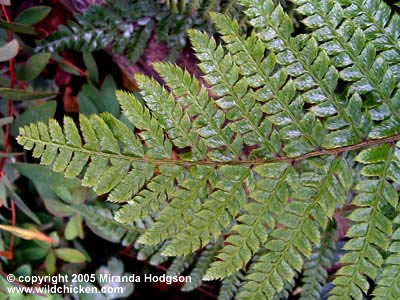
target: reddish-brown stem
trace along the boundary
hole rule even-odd
[[[11,200],[11,209],[12,217],[11,221],[13,226],[16,226],[16,214],[15,205],[13,200]],[[9,248],[10,254],[11,252],[13,257],[14,257],[13,252],[14,248],[15,236],[13,233],[11,236]]]
[[[8,69],[10,77],[10,81],[9,88],[13,88],[15,84],[15,75],[14,66],[15,62],[14,58],[13,58],[9,60],[9,65]],[[9,124],[8,124],[6,125],[5,126],[5,137],[4,146],[2,150],[3,153],[6,153],[9,146]],[[11,21],[4,4],[3,4],[1,8],[2,8],[2,12],[7,22],[10,23]],[[8,100],[8,107],[7,116],[11,116],[13,113],[13,106],[12,101]],[[0,160],[0,176],[3,176],[3,167],[6,160],[6,158],[5,157]],[[8,32],[8,39],[11,41],[13,37],[13,33],[10,29]]]
[[[10,22],[10,19],[6,10],[6,8],[4,4],[2,4],[2,12],[7,22]]]
[[[8,69],[10,77],[10,82],[9,87],[14,89],[15,81],[15,72],[14,68],[15,62],[14,58],[9,60],[9,65]],[[4,146],[2,150],[3,153],[6,153],[10,143],[9,134],[9,124],[5,124],[5,137]],[[16,224],[16,216],[15,205],[13,200],[11,200],[12,225],[15,226]],[[11,21],[4,4],[3,4],[1,9],[5,19],[9,24]],[[13,257],[14,257],[13,253],[15,238],[14,234],[11,235],[9,250]],[[11,116],[13,113],[13,106],[12,101],[8,100],[7,99],[8,103],[7,116]],[[6,160],[5,157],[0,160],[0,176],[3,176],[3,167]],[[13,38],[13,33],[10,29],[8,32],[8,38],[10,42]]]
[[[63,58],[61,62],[66,65],[70,67],[79,73],[80,76],[86,76],[86,72],[78,67],[76,65],[69,61],[64,58]]]

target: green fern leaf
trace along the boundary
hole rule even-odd
[[[194,259],[194,255],[192,254],[185,256],[179,256],[174,259],[169,267],[167,271],[167,276],[177,276],[179,275],[187,269],[192,263]]]
[[[187,224],[192,221],[195,214],[200,210],[202,200],[208,196],[208,190],[207,183],[212,180],[214,181],[215,173],[212,168],[205,166],[200,166],[196,167],[192,167],[190,171],[191,174],[182,180],[179,187],[174,190],[171,194],[170,203],[161,211],[159,216],[153,226],[142,235],[139,240],[142,243],[149,245],[155,245],[167,239],[171,238],[181,231],[185,226]],[[163,253],[166,256],[171,246],[171,243]],[[190,253],[185,250],[186,255]]]
[[[331,268],[334,258],[334,252],[336,248],[336,245],[334,240],[336,232],[336,223],[331,222],[323,233],[321,239],[321,244],[312,250],[313,252],[310,258],[305,262],[302,282],[303,282],[302,291],[300,299],[303,300],[320,300],[323,288],[326,285],[328,276],[327,269]]]
[[[127,204],[122,207],[116,214],[116,219],[122,223],[129,223],[145,217],[149,215],[151,211],[154,213],[159,211],[160,208],[166,206],[168,195],[174,188],[174,181],[183,175],[182,168],[174,165],[164,165],[160,166],[160,174],[147,183],[146,188],[137,193],[146,183],[145,181],[150,179],[153,176],[154,168],[151,164],[141,163],[144,167],[143,170],[134,168],[120,185],[124,190],[128,189],[133,189],[130,193],[130,195],[136,195],[133,199],[127,195],[122,199],[130,199]],[[109,200],[114,201],[113,194],[120,193],[117,187],[110,195]]]
[[[369,43],[366,34],[362,29],[357,27],[353,20],[349,18],[345,19],[345,12],[340,4],[330,0],[318,1],[302,1],[294,1],[300,5],[304,2],[307,8],[303,9],[300,6],[299,10],[306,13],[307,17],[303,21],[304,24],[314,31],[313,35],[321,44],[321,46],[331,58],[332,63],[337,67],[344,68],[340,73],[340,78],[351,83],[348,91],[350,94],[357,93],[361,94],[371,92],[379,99],[384,107],[380,107],[380,111],[386,110],[390,111],[391,121],[384,124],[378,132],[372,131],[370,135],[371,138],[378,138],[391,135],[397,130],[400,124],[400,114],[398,108],[398,95],[394,93],[396,86],[396,78],[393,73],[389,68],[383,57],[378,55],[374,43]],[[381,6],[382,12],[386,11],[385,7]],[[384,17],[387,13],[380,17]]]
[[[378,300],[384,300],[382,299],[393,300],[400,298],[399,283],[400,278],[399,257],[398,251],[400,236],[400,231],[398,225],[400,222],[400,218],[397,216],[394,221],[394,224],[396,224],[396,229],[393,233],[391,237],[392,241],[388,249],[389,255],[385,260],[383,269],[380,275],[376,286],[372,294],[375,296],[373,299]]]
[[[285,283],[285,285],[282,291],[281,291],[277,294],[274,296],[273,300],[284,300],[289,299],[290,295],[290,294],[293,290],[295,285],[295,281],[293,280],[290,282]]]
[[[335,66],[331,65],[327,52],[319,47],[317,40],[309,36],[299,35],[292,41],[291,34],[294,30],[290,17],[285,14],[281,6],[275,6],[272,0],[263,1],[259,0],[254,1],[242,0],[243,4],[248,8],[247,13],[251,19],[252,25],[256,28],[258,35],[276,55],[278,63],[286,67],[287,74],[294,78],[294,83],[297,89],[304,92],[303,97],[304,101],[313,105],[312,110],[315,115],[322,118],[328,118],[326,127],[333,131],[325,136],[322,146],[326,148],[334,148],[359,142],[366,134],[363,129],[368,121],[368,117],[361,118],[362,113],[359,107],[344,104],[335,92],[339,78],[339,72]],[[356,97],[352,102],[359,102]],[[354,118],[353,113],[359,117]]]
[[[192,125],[195,130],[207,146],[214,149],[208,152],[209,158],[219,158],[223,157],[228,160],[232,160],[240,155],[241,151],[241,144],[231,142],[232,136],[232,132],[228,127],[222,128],[225,118],[221,110],[218,110],[215,101],[209,98],[207,90],[200,84],[198,80],[187,72],[182,71],[179,67],[166,63],[156,63],[155,68],[161,75],[172,90],[173,95],[177,98],[177,102],[186,107],[186,111],[190,118],[196,118]]]
[[[131,123],[137,128],[141,130],[140,136],[145,141],[148,148],[147,153],[149,156],[157,158],[170,158],[172,151],[172,145],[170,141],[165,138],[162,129],[158,123],[157,120],[152,117],[149,110],[145,107],[131,94],[121,91],[117,91],[117,97],[120,103],[123,112]]]
[[[169,245],[164,252],[164,255],[172,256],[185,255],[194,251],[207,245],[213,236],[215,240],[221,235],[222,231],[229,226],[238,213],[240,208],[246,202],[246,194],[243,188],[250,174],[249,169],[240,167],[227,166],[219,169],[218,175],[218,182],[215,190],[207,197],[209,197],[184,229],[174,237]],[[199,237],[199,239],[192,239],[193,236]]]
[[[165,245],[161,245],[161,247],[159,245],[153,246],[155,245],[149,246],[138,243],[136,243],[135,246],[136,250],[138,251],[136,256],[139,261],[144,261],[150,259],[155,255],[156,255],[160,247],[161,249]]]
[[[196,133],[191,133],[191,123],[189,115],[185,113],[180,105],[175,103],[175,101],[172,95],[164,89],[154,80],[142,75],[137,75],[136,80],[143,96],[143,98],[149,108],[165,130],[173,144],[179,148],[190,147],[193,152],[192,156],[196,159],[204,158],[208,148],[206,146]]]
[[[104,28],[100,29],[92,29],[85,31],[82,28],[78,23],[70,21],[67,26],[63,25],[60,25],[55,33],[49,36],[46,40],[38,41],[38,44],[35,50],[39,52],[51,52],[67,50],[73,50],[85,52],[91,52],[105,48],[113,39],[113,31],[108,31]]]
[[[221,38],[221,44],[207,34],[189,29],[189,35],[206,82],[205,86],[188,72],[168,63],[156,63],[155,68],[165,83],[165,87],[142,75],[136,76],[144,104],[128,93],[118,90],[117,95],[125,118],[133,125],[134,130],[108,113],[88,117],[80,116],[79,129],[68,116],[62,127],[54,120],[22,127],[17,141],[44,165],[69,177],[77,177],[99,194],[107,194],[117,212],[107,210],[97,216],[90,209],[81,213],[89,225],[116,237],[115,241],[124,238],[124,243],[134,243],[140,259],[149,259],[154,263],[164,263],[168,256],[178,256],[171,264],[168,274],[181,274],[194,262],[193,282],[184,289],[195,289],[203,280],[224,279],[221,299],[229,299],[235,294],[237,299],[287,299],[296,284],[296,276],[303,271],[302,299],[318,299],[327,280],[326,268],[332,263],[333,240],[332,217],[344,204],[351,220],[340,268],[336,275],[330,299],[358,300],[367,297],[373,286],[376,299],[397,299],[399,270],[397,261],[398,237],[398,187],[400,183],[400,108],[398,44],[400,21],[396,10],[379,0],[331,0],[293,0],[305,26],[298,26],[285,1],[261,0],[241,0],[254,31],[243,30],[239,22],[217,13],[211,14]],[[224,7],[220,2],[190,2],[176,11],[188,13],[190,9]],[[114,10],[123,15],[123,6],[115,2]],[[172,11],[182,1],[170,1]],[[171,20],[159,20],[167,27]],[[121,41],[120,50],[128,45]],[[194,16],[202,13],[192,11]]]
[[[222,281],[221,288],[218,296],[218,300],[229,300],[233,299],[233,298],[237,292],[242,280],[243,280],[243,274],[239,271],[235,273],[226,278]]]
[[[398,194],[392,183],[387,182],[389,178],[395,181],[399,182],[399,177],[398,173],[393,171],[399,168],[399,161],[397,156],[399,152],[398,148],[385,144],[361,151],[355,159],[365,165],[360,172],[365,176],[375,178],[360,181],[355,188],[358,194],[353,200],[352,204],[360,207],[353,211],[349,218],[353,223],[346,235],[351,239],[345,244],[344,249],[348,251],[341,259],[340,262],[346,265],[337,272],[338,277],[334,280],[335,288],[330,291],[332,295],[330,299],[334,300],[342,298],[349,299],[352,297],[357,300],[363,299],[363,292],[366,294],[370,287],[367,278],[375,280],[379,269],[383,263],[383,258],[380,252],[388,249],[389,241],[388,237],[392,232],[392,228],[391,221],[385,216],[380,207],[384,203],[388,203],[396,207],[398,200]]]
[[[239,71],[247,80],[250,85],[255,88],[262,88],[254,94],[255,99],[262,103],[261,110],[268,114],[268,120],[276,126],[282,127],[279,132],[282,138],[289,141],[294,138],[299,138],[285,146],[286,150],[292,149],[292,151],[287,151],[289,155],[297,156],[314,150],[321,145],[322,141],[317,139],[316,134],[322,130],[320,121],[317,121],[312,113],[306,114],[302,120],[299,114],[305,102],[297,95],[295,85],[291,80],[287,81],[288,75],[283,67],[273,75],[273,72],[277,66],[276,57],[272,51],[264,59],[264,54],[266,50],[266,46],[253,35],[249,39],[244,39],[240,33],[239,24],[225,16],[220,14],[212,14],[213,19],[218,27],[226,44],[227,49],[232,56],[239,64]]]
[[[276,229],[272,231],[264,246],[268,251],[251,265],[249,272],[238,294],[238,299],[255,299],[262,298],[272,299],[275,294],[283,289],[286,282],[290,282],[302,268],[304,261],[304,257],[309,257],[312,253],[312,246],[320,244],[320,231],[325,229],[329,220],[334,214],[336,200],[339,204],[344,205],[346,195],[351,185],[351,170],[345,161],[341,159],[335,159],[326,166],[323,174],[315,173],[305,173],[299,178],[293,175],[288,182],[295,192],[292,196],[294,200],[286,205],[284,214],[280,219],[280,223],[285,225],[285,229]]]
[[[58,52],[66,50],[73,50],[83,52],[91,52],[109,47],[113,53],[123,55],[132,63],[136,63],[143,54],[150,39],[155,35],[160,42],[165,42],[169,48],[168,60],[175,61],[186,45],[186,29],[192,27],[207,29],[213,31],[208,21],[208,11],[220,11],[230,16],[234,15],[244,22],[245,18],[241,12],[238,4],[234,1],[218,0],[214,1],[196,0],[183,1],[169,0],[165,5],[157,0],[121,0],[117,1],[111,0],[105,0],[104,2],[90,5],[83,12],[74,14],[76,21],[69,21],[67,25],[60,25],[55,32],[45,39],[37,41],[36,51],[51,52]]]
[[[218,242],[214,244],[213,243],[209,244],[201,253],[189,276],[190,276],[191,280],[185,283],[186,284],[182,287],[182,291],[191,291],[197,288],[201,285],[203,278],[210,264],[215,260],[215,256],[218,251],[221,247],[220,241],[216,241]]]
[[[398,32],[400,28],[400,21],[398,13],[394,12],[391,8],[385,1],[377,0],[358,0],[353,2],[342,0],[341,3],[344,9],[344,14],[346,18],[352,19],[355,24],[364,31],[368,40],[372,41],[377,50],[382,51],[381,55],[390,66],[393,73],[399,78],[399,68],[398,63],[400,62],[399,58],[400,48]]]
[[[215,40],[200,32],[192,30],[188,32],[197,57],[201,62],[199,66],[205,75],[204,77],[211,86],[211,90],[218,98],[215,103],[222,109],[228,110],[227,117],[233,121],[228,128],[231,129],[230,135],[236,132],[236,136],[232,143],[240,147],[244,144],[251,146],[259,144],[263,146],[258,151],[261,157],[266,158],[271,157],[271,153],[276,153],[280,147],[279,136],[275,134],[273,141],[268,140],[272,130],[272,124],[266,120],[262,120],[262,113],[260,109],[260,104],[256,103],[254,99],[248,91],[249,87],[247,80],[239,79],[239,69],[229,54],[225,55],[222,47],[217,45]],[[226,161],[229,158],[221,158]]]
[[[212,264],[205,277],[206,279],[224,278],[238,270],[247,264],[251,258],[267,240],[268,236],[267,228],[273,229],[276,223],[275,220],[283,211],[283,207],[287,201],[289,196],[287,180],[293,174],[294,170],[287,164],[266,164],[255,168],[255,171],[264,177],[257,182],[254,192],[251,196],[256,202],[249,203],[244,206],[244,213],[237,219],[240,223],[232,227],[233,234],[228,237],[226,241],[228,245],[224,247],[218,255],[219,260]]]
[[[168,261],[168,257],[162,255],[162,253],[167,246],[168,246],[168,242],[167,242],[163,244],[162,245],[151,257],[149,261],[150,265],[155,266],[161,265],[166,262]]]
[[[77,209],[84,219],[89,228],[95,233],[103,238],[108,240],[112,242],[122,242],[124,245],[132,243],[132,240],[136,240],[139,236],[140,232],[137,227],[131,226],[125,226],[121,224],[114,220],[113,215],[111,211],[105,208],[94,206],[86,206],[82,205]]]
[[[17,140],[30,149],[35,144],[34,157],[41,157],[41,163],[45,165],[53,164],[53,171],[64,172],[66,177],[75,177],[84,172],[82,184],[93,188],[99,195],[110,192],[108,200],[114,202],[127,202],[133,198],[154,175],[154,164],[143,162],[136,159],[144,156],[143,146],[139,139],[129,130],[127,126],[107,112],[98,116],[93,115],[89,119],[82,115],[80,117],[80,127],[85,144],[83,144],[77,128],[69,117],[64,118],[64,132],[56,121],[50,120],[48,126],[43,123],[35,124],[21,128],[21,135]],[[137,126],[143,130],[142,135],[147,141],[148,149],[147,153],[157,155],[171,155],[171,145],[168,140],[164,140],[161,129],[155,121],[151,119],[149,113],[131,98],[127,99],[125,94],[120,95],[122,105],[126,110],[126,114],[128,118],[134,113],[141,114],[142,119],[135,118]],[[143,208],[144,212],[140,216],[145,217],[148,213],[149,208]],[[82,171],[87,164],[87,169]],[[136,109],[136,113],[131,111]]]

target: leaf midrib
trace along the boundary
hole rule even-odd
[[[148,157],[135,157],[127,155],[114,153],[100,152],[90,150],[83,148],[77,148],[64,144],[60,144],[45,141],[26,136],[22,136],[23,138],[36,144],[42,144],[46,146],[51,146],[68,150],[74,152],[80,152],[85,153],[91,156],[99,156],[111,159],[120,159],[128,161],[143,162],[153,163],[157,165],[164,164],[173,164],[186,166],[195,165],[205,165],[219,167],[217,166],[233,165],[253,167],[259,165],[275,162],[286,162],[291,163],[309,158],[327,155],[336,155],[377,145],[398,142],[400,139],[400,133],[392,136],[380,139],[372,139],[366,140],[360,143],[348,146],[331,149],[326,149],[310,152],[306,154],[294,157],[283,156],[262,160],[234,160],[226,162],[218,161],[206,160],[192,161],[176,159],[156,159]]]

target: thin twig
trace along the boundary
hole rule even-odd
[[[73,147],[65,144],[56,144],[52,142],[48,142],[30,137],[24,136],[25,139],[31,141],[36,144],[41,144],[45,146],[54,146],[74,152],[80,152],[85,153],[91,156],[100,156],[111,159],[121,159],[129,161],[146,162],[153,163],[157,165],[167,163],[186,166],[195,165],[223,166],[228,165],[247,166],[251,167],[268,163],[281,162],[286,162],[291,163],[309,158],[328,155],[339,155],[339,154],[377,145],[398,142],[400,139],[400,134],[398,134],[393,136],[380,139],[376,139],[366,140],[360,143],[348,146],[332,149],[324,149],[307,153],[296,157],[280,156],[269,159],[241,160],[227,161],[225,162],[208,160],[190,161],[175,159],[154,159],[147,157],[135,157],[122,154],[117,154],[102,152],[98,152],[82,148]]]
[[[9,60],[9,65],[8,69],[10,76],[10,82],[9,86],[10,88],[14,88],[15,82],[15,75],[14,68],[15,62],[14,58],[13,58]],[[5,139],[4,146],[2,150],[3,153],[6,153],[9,146],[10,141],[9,140],[9,124],[5,124]],[[6,21],[6,22],[10,23],[11,21],[4,4],[1,5],[2,12]],[[13,106],[12,101],[8,100],[8,104],[7,116],[11,116],[13,113]],[[5,162],[6,161],[6,157],[5,157],[0,160],[0,177],[4,175],[2,170]],[[10,42],[13,38],[13,34],[12,30],[8,30],[8,39]]]
[[[79,73],[79,75],[83,77],[86,76],[86,72],[78,67],[76,65],[64,58],[62,58],[61,63],[62,63],[70,67]]]
[[[11,221],[13,226],[16,226],[16,214],[15,205],[13,200],[11,200],[11,209],[12,217]],[[14,234],[11,234],[11,236],[9,250],[12,255],[12,257],[14,257],[14,253],[13,252],[14,248],[15,236]]]

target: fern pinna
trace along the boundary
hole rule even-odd
[[[74,15],[76,21],[69,21],[67,26],[63,25],[59,26],[56,32],[43,40],[39,40],[35,51],[45,51],[50,52],[68,50],[90,52],[102,49],[108,48],[115,54],[122,54],[132,63],[136,63],[143,54],[147,44],[154,33],[158,41],[166,43],[170,51],[168,59],[175,60],[186,45],[186,29],[192,27],[212,30],[207,17],[208,11],[218,11],[222,13],[237,16],[243,23],[244,16],[240,11],[234,0],[169,0],[165,1],[153,0],[104,0],[90,5],[87,9]]]
[[[241,0],[254,31],[247,35],[242,33],[238,22],[220,14],[211,14],[220,35],[221,43],[204,33],[194,30],[188,32],[209,90],[187,72],[169,63],[157,63],[155,67],[169,89],[142,75],[135,76],[145,104],[127,92],[119,91],[117,95],[124,115],[134,127],[133,131],[123,122],[107,113],[87,117],[80,115],[80,130],[68,116],[64,118],[64,129],[54,120],[22,127],[17,141],[45,164],[68,177],[81,177],[83,185],[91,187],[99,194],[108,193],[108,200],[122,205],[114,216],[118,222],[126,225],[150,216],[156,220],[139,236],[138,242],[151,247],[161,244],[162,256],[180,256],[171,265],[177,274],[194,260],[193,253],[202,248],[207,249],[194,274],[206,280],[225,279],[221,299],[231,298],[236,292],[236,299],[276,299],[288,294],[294,279],[305,267],[303,293],[305,299],[316,299],[327,279],[325,270],[331,259],[331,221],[336,210],[346,205],[352,225],[349,229],[340,268],[335,277],[329,299],[362,299],[369,293],[378,299],[398,299],[398,224],[397,208],[400,177],[400,138],[399,47],[400,19],[396,11],[382,0],[294,0],[297,11],[306,29],[304,34],[296,32],[292,20],[280,5],[271,0]],[[319,258],[309,261],[314,252]]]

